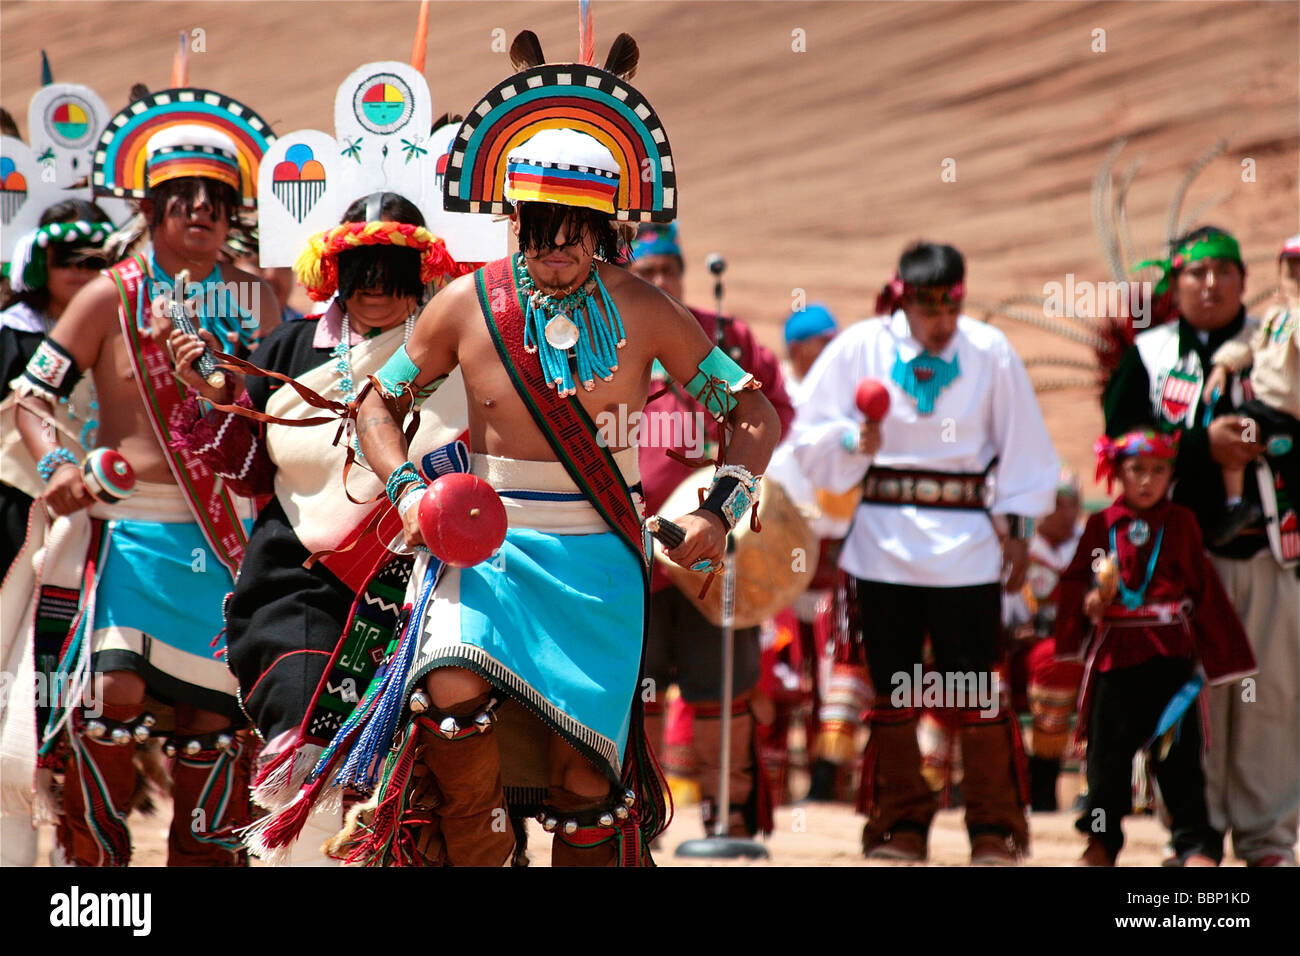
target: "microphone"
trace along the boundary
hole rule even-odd
[[[726,346],[725,337],[725,329],[732,321],[731,317],[724,315],[722,307],[723,291],[723,282],[722,275],[726,268],[726,261],[720,253],[713,252],[706,257],[706,268],[714,277],[714,293],[716,308],[717,322],[715,330],[715,345],[726,353],[734,361],[739,363],[742,357],[742,351],[738,345]]]

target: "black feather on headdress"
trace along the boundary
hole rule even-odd
[[[516,71],[520,72],[544,64],[545,60],[539,40],[536,34],[530,30],[525,30],[518,34],[512,43],[509,52],[510,59]]]
[[[615,75],[626,81],[630,81],[634,77],[639,61],[639,49],[633,37],[626,33],[620,33],[612,45],[604,67],[606,71]]]
[[[433,121],[431,125],[431,133],[445,126],[454,124],[458,125],[464,121],[463,115],[449,112],[442,114]]]

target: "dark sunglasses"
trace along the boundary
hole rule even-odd
[[[50,250],[49,261],[50,268],[73,268],[97,271],[108,268],[110,264],[105,256],[97,251],[81,251],[74,249],[61,249],[56,247]]]

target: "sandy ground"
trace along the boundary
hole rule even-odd
[[[661,866],[849,866],[882,867],[923,865],[864,860],[859,842],[863,820],[846,804],[808,804],[778,807],[773,834],[761,842],[771,856],[765,861],[738,860],[730,861],[690,859],[674,855],[681,843],[704,836],[697,805],[678,807],[672,823],[655,848],[655,860]],[[1031,849],[1024,866],[1073,866],[1083,849],[1083,838],[1072,828],[1076,814],[1068,811],[1030,815]],[[1120,866],[1157,866],[1167,855],[1167,831],[1153,816],[1138,816],[1125,819],[1126,846],[1120,857]],[[968,866],[970,850],[960,809],[941,811],[935,819],[930,840],[929,866]],[[134,866],[162,866],[166,861],[167,805],[155,817],[132,817],[135,851]],[[551,837],[529,821],[529,853],[531,866],[549,866]],[[1066,807],[1078,788],[1076,775],[1063,774],[1059,791]],[[46,866],[52,830],[44,829],[37,859]],[[1239,865],[1239,861],[1229,860],[1226,865]]]
[[[1021,293],[1040,312],[1045,282],[1109,279],[1092,227],[1088,195],[1093,174],[1114,140],[1128,138],[1119,169],[1142,159],[1128,205],[1138,255],[1151,255],[1162,241],[1170,198],[1189,163],[1222,137],[1229,145],[1193,185],[1182,211],[1236,230],[1251,264],[1248,293],[1273,285],[1271,260],[1284,237],[1298,232],[1297,164],[1300,159],[1299,7],[1292,3],[1245,2],[1011,3],[610,3],[595,3],[598,58],[620,30],[634,33],[643,53],[635,83],[656,107],[671,137],[678,169],[689,300],[704,303],[710,291],[702,257],[715,249],[727,255],[727,306],[752,322],[767,345],[780,346],[780,324],[799,295],[828,303],[845,322],[865,316],[906,242],[922,237],[952,242],[968,255],[970,309]],[[237,96],[281,130],[332,127],[333,90],[354,67],[371,59],[408,59],[416,10],[412,3],[6,2],[0,5],[0,98],[26,132],[26,104],[38,83],[40,49],[48,50],[56,79],[90,84],[116,109],[134,81],[165,87],[178,30],[203,44],[191,57],[191,83]],[[497,41],[531,27],[554,61],[574,56],[576,4],[566,3],[435,3],[426,70],[438,112],[464,111],[510,69]],[[1087,476],[1101,419],[1087,370],[1032,364],[1036,381],[1071,385],[1041,392],[1042,406],[1060,455]],[[771,845],[775,863],[857,864],[857,822],[846,809],[810,807],[800,831],[791,808],[782,809]],[[1089,349],[1026,324],[1000,320],[1024,358],[1088,362]],[[1035,817],[1035,864],[1067,863],[1079,853],[1067,817]],[[968,852],[956,815],[943,814],[934,836],[934,863],[961,863]],[[1129,823],[1133,846],[1125,862],[1157,863],[1162,839],[1157,825],[1147,818]],[[153,822],[143,824],[139,862],[160,862]],[[697,829],[693,812],[684,811],[668,837],[669,847]]]

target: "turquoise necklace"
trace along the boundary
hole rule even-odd
[[[190,288],[180,290],[182,296],[194,300],[199,327],[210,332],[227,348],[230,341],[229,333],[236,333],[242,346],[250,347],[259,325],[250,313],[233,300],[231,289],[222,283],[220,263],[214,263],[213,271],[199,284],[192,279]],[[150,250],[150,300],[162,292],[175,295],[175,280],[158,265],[155,252]],[[204,290],[203,295],[191,295],[190,290],[195,285],[201,285]],[[214,314],[209,314],[210,307]]]
[[[919,415],[928,415],[932,413],[937,399],[943,390],[959,377],[961,372],[957,354],[949,361],[923,351],[909,361],[904,361],[896,346],[891,378],[917,403]]]
[[[560,396],[576,394],[574,370],[586,391],[593,391],[596,377],[609,382],[618,367],[617,351],[626,345],[625,329],[616,307],[600,279],[595,260],[585,281],[563,297],[548,296],[539,289],[529,273],[522,252],[513,256],[514,275],[525,311],[524,347],[526,352],[538,355],[547,384],[556,389]]]
[[[1133,610],[1139,608],[1145,603],[1145,595],[1160,553],[1164,530],[1163,525],[1158,533],[1150,556],[1148,560],[1144,576],[1139,587],[1135,590],[1128,587],[1124,581],[1122,573],[1117,575],[1118,592],[1121,602],[1126,609]],[[1112,525],[1109,531],[1109,541],[1111,553],[1118,554],[1116,547],[1116,535],[1117,525]]]

